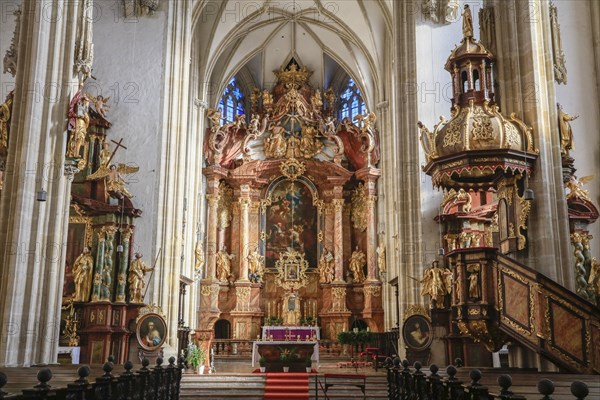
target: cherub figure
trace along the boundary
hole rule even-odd
[[[110,110],[110,108],[107,104],[108,100],[110,100],[110,97],[104,98],[102,95],[94,96],[88,93],[86,95],[91,101],[92,102],[97,113],[104,118],[108,118],[107,117],[106,113]]]

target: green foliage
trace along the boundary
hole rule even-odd
[[[310,356],[309,356],[305,358],[305,366],[307,367],[311,367],[312,365],[312,360]]]
[[[266,358],[263,356],[262,355],[259,359],[259,363],[260,367],[265,367],[266,363]]]
[[[188,346],[187,355],[187,361],[193,368],[197,368],[204,363],[206,359],[206,355],[204,349],[200,347],[193,343]]]
[[[299,356],[296,351],[295,347],[290,349],[285,349],[279,348],[280,352],[280,360],[285,366],[289,366],[292,362],[296,361],[299,357]]]
[[[371,332],[364,330],[354,332],[356,331],[348,331],[338,332],[337,339],[340,344],[354,344],[352,345],[361,344],[367,344],[373,340],[373,335]]]
[[[275,316],[271,316],[271,317],[265,319],[265,325],[270,326],[275,326],[282,325],[283,323],[283,319]]]

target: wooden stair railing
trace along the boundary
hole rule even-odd
[[[466,334],[483,343],[491,351],[497,351],[510,338],[541,355],[567,371],[579,373],[600,373],[600,309],[541,273],[497,252],[495,248],[469,248],[451,252],[448,256],[453,269],[455,285],[452,296],[452,316],[462,334]]]

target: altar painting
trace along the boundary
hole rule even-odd
[[[317,267],[317,210],[313,203],[313,197],[309,188],[300,181],[283,180],[270,192],[271,204],[267,207],[265,223],[266,240],[265,263],[268,268],[273,268],[280,255],[291,249],[303,253],[311,268]],[[294,271],[285,271],[293,274]]]

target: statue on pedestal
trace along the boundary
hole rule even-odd
[[[463,19],[462,30],[463,30],[463,34],[465,38],[472,38],[473,36],[473,25],[472,14],[470,8],[468,4],[464,4],[464,11],[462,15]]]
[[[362,283],[365,279],[364,271],[364,267],[366,264],[366,257],[364,253],[356,247],[355,251],[352,254],[350,260],[350,264],[349,268],[353,275],[353,279],[354,283]]]
[[[249,267],[249,277],[248,275],[249,280],[253,282],[258,283],[263,281],[264,271],[264,263],[265,257],[260,254],[256,249],[255,251],[248,255],[247,259]]]
[[[75,288],[75,292],[73,295],[73,301],[80,302],[84,302],[88,300],[91,288],[92,278],[92,274],[94,262],[92,255],[90,253],[90,249],[86,246],[83,250],[82,254],[77,258],[73,266],[73,273]]]
[[[71,101],[68,114],[69,118],[69,125],[70,137],[68,142],[66,156],[72,158],[81,158],[80,150],[84,147],[87,135],[87,130],[90,122],[89,113],[89,99],[84,95],[82,95],[82,87],[80,89]]]
[[[149,268],[142,259],[142,255],[139,253],[135,253],[135,260],[131,262],[129,273],[128,281],[130,285],[130,302],[134,303],[143,304],[144,291],[143,290],[145,286],[144,277],[146,272],[154,271],[154,268]]]
[[[578,115],[572,116],[564,112],[561,105],[558,103],[559,124],[559,128],[561,148],[561,153],[563,156],[570,157],[570,150],[574,150],[574,141],[572,129],[570,125],[570,122],[578,118]]]
[[[231,259],[233,259],[235,255],[227,253],[227,249],[224,245],[223,249],[218,252],[216,256],[217,260],[216,259],[217,272],[216,270],[217,275],[217,279],[222,282],[227,282],[232,275],[231,270]]]
[[[324,248],[318,265],[319,273],[319,283],[331,283],[334,279],[334,258],[330,251],[326,248]]]

